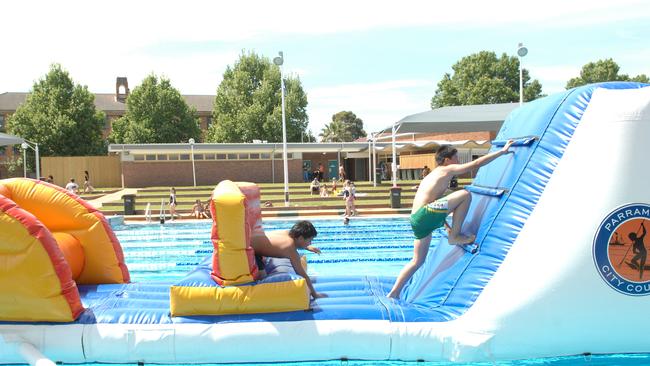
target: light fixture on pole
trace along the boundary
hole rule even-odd
[[[193,184],[195,188],[196,186],[196,178],[195,169],[194,154],[193,147],[194,149],[195,140],[192,138],[191,137],[188,141],[190,145],[191,153],[192,170],[193,174]]]
[[[288,176],[287,146],[286,129],[285,104],[285,88],[283,76],[283,70],[282,66],[284,62],[283,53],[284,52],[280,51],[278,56],[273,59],[274,64],[278,66],[280,70],[281,84],[281,96],[282,122],[283,144],[283,156],[284,178],[284,187],[285,207],[289,207],[289,199]]]
[[[528,51],[526,47],[522,44],[524,43],[519,43],[518,46],[517,50],[517,54],[519,58],[519,81],[520,103],[520,107],[523,103],[523,75],[522,58],[527,55]]]
[[[397,122],[395,122],[392,127],[392,162],[391,166],[392,176],[392,185],[393,187],[397,187],[397,169],[396,138],[396,134],[398,129],[397,126]]]
[[[40,157],[38,143],[30,142],[26,140],[22,140],[24,141],[20,144],[23,150],[23,154],[24,162],[23,160],[24,170],[24,175],[26,178],[26,149],[28,148],[32,148],[35,152],[35,161],[36,175],[36,179],[40,179],[41,175],[40,174]]]
[[[368,177],[368,181],[372,183],[372,144],[373,136],[372,132],[370,136],[368,139],[368,173],[369,173]]]

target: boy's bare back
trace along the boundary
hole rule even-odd
[[[278,231],[272,231],[267,234],[265,233],[259,233],[251,237],[251,245],[256,254],[261,256],[281,258],[288,258],[292,253],[297,253],[293,238],[290,237],[288,231],[284,230],[280,230]]]

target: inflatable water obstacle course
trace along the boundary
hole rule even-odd
[[[264,362],[336,359],[462,361],[487,361],[581,354],[650,353],[650,345],[644,336],[650,322],[645,310],[650,306],[650,271],[646,271],[646,227],[650,218],[649,170],[646,159],[650,154],[650,86],[636,83],[606,83],[585,86],[530,102],[512,112],[491,145],[497,150],[509,139],[515,140],[512,152],[481,168],[471,186],[472,202],[462,231],[476,233],[476,243],[470,248],[448,245],[444,238],[431,247],[427,260],[395,301],[385,298],[395,278],[376,276],[317,276],[313,286],[330,297],[311,301],[303,279],[295,275],[287,263],[267,258],[268,277],[260,280],[249,240],[251,233],[260,229],[259,192],[254,185],[222,182],[215,188],[211,201],[214,253],[178,283],[131,283],[120,246],[103,216],[78,198],[46,183],[19,178],[0,182],[0,363],[24,363],[35,350],[53,360],[68,363],[95,362],[209,363],[220,362]]]

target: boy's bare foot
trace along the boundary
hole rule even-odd
[[[395,300],[399,299],[399,294],[395,294],[391,292],[390,292],[386,295],[388,298],[397,299]]]
[[[460,234],[460,235],[453,237],[450,235],[448,239],[449,244],[454,245],[465,245],[473,243],[475,239],[475,235],[471,234],[472,235],[464,235]]]

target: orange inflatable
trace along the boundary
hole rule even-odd
[[[129,273],[124,261],[122,249],[107,221],[102,214],[78,197],[57,186],[33,179],[10,179],[0,181],[0,257],[4,261],[0,271],[0,321],[74,321],[83,310],[76,284],[126,283],[130,281]]]

